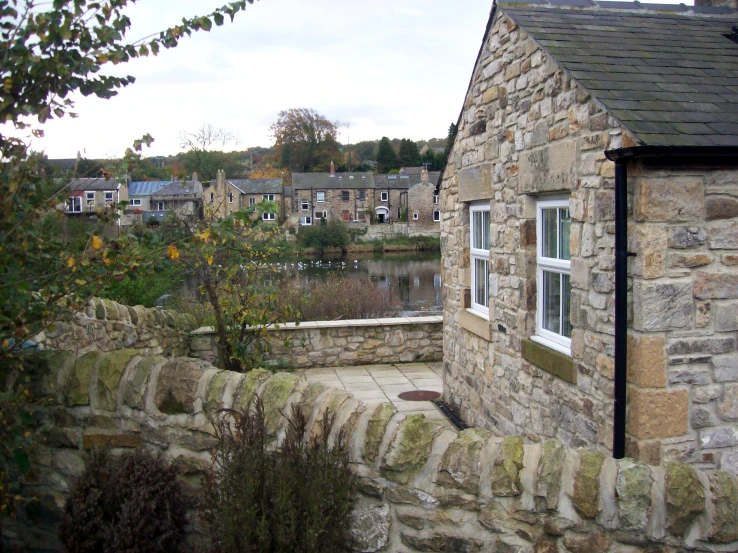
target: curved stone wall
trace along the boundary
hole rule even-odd
[[[6,540],[29,550],[58,550],[54,529],[71,479],[83,469],[83,450],[102,445],[118,449],[142,446],[158,451],[181,466],[192,497],[196,499],[199,476],[207,468],[215,438],[209,418],[217,407],[243,408],[256,393],[265,402],[268,430],[275,441],[285,434],[285,421],[281,414],[297,403],[309,414],[313,429],[329,409],[338,413],[338,422],[349,430],[353,466],[360,479],[361,497],[355,513],[355,551],[430,552],[618,552],[733,551],[738,547],[738,480],[729,474],[677,463],[654,467],[626,459],[617,462],[596,449],[574,449],[555,441],[526,445],[521,437],[498,438],[479,428],[459,433],[421,416],[400,414],[391,404],[365,404],[343,391],[308,382],[296,375],[258,370],[245,374],[221,371],[201,359],[145,357],[139,351],[123,350],[110,353],[92,351],[78,357],[69,352],[41,352],[30,357],[36,395],[54,398],[53,406],[39,408],[36,417],[43,429],[43,441],[35,447],[32,475],[24,481],[23,496],[34,498],[34,509],[22,510],[17,523],[6,529]],[[189,537],[194,540],[203,532],[193,509]]]
[[[82,310],[72,315],[65,320],[54,323],[33,339],[45,349],[50,349],[77,352],[81,354],[94,350],[105,351],[113,351],[127,348],[139,350],[144,354],[165,355],[189,355],[190,332],[197,327],[194,317],[171,310],[162,310],[140,306],[129,307],[110,300],[94,298]]]

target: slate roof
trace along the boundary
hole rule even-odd
[[[203,191],[202,184],[197,181],[188,181],[184,182],[178,181],[173,181],[152,195],[153,197],[160,198],[175,198],[179,196],[188,197],[193,195],[200,196]]]
[[[157,192],[166,186],[168,186],[173,181],[135,181],[130,183],[129,188],[129,196],[149,196]]]
[[[69,186],[69,190],[74,191],[102,191],[119,190],[120,185],[117,179],[113,178],[108,179],[100,178],[80,178],[72,181]]]
[[[279,179],[244,179],[228,180],[228,182],[243,194],[263,194],[267,193],[274,194],[283,194],[283,179]]]
[[[738,146],[738,44],[724,35],[731,35],[733,25],[738,24],[738,11],[727,8],[697,7],[681,5],[642,4],[638,2],[596,2],[589,0],[501,0],[498,7],[524,30],[618,119],[647,146]]]
[[[374,188],[374,175],[370,172],[363,172],[361,173],[336,173],[334,177],[330,177],[330,173],[293,173],[292,177],[293,181],[293,187],[295,190],[316,189],[351,189]]]

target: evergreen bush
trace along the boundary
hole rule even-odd
[[[279,449],[270,449],[262,403],[257,397],[250,412],[224,411],[215,426],[219,440],[211,470],[206,476],[203,487],[205,507],[203,517],[210,528],[212,553],[258,552],[263,553],[342,553],[350,550],[350,522],[357,491],[356,477],[350,472],[347,439],[343,429],[338,430],[333,444],[328,444],[336,415],[327,414],[316,437],[310,437],[306,417],[299,408],[293,407],[288,423],[287,435]]]
[[[59,538],[68,553],[174,553],[180,551],[186,520],[186,507],[177,469],[142,449],[114,458],[105,450],[95,450],[88,457],[85,471],[73,486],[64,508],[64,516],[59,529]]]

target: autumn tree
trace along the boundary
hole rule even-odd
[[[337,159],[340,154],[337,139],[339,123],[330,121],[324,116],[309,108],[297,108],[281,111],[278,115],[278,120],[270,128],[275,140],[275,146],[277,158],[282,166],[292,171],[303,172],[326,170],[332,160]]]
[[[377,147],[376,159],[377,163],[377,169],[378,173],[383,174],[395,169],[400,169],[399,160],[397,154],[393,148],[389,138],[385,136],[380,141]]]

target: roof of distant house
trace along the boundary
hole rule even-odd
[[[283,178],[277,179],[244,179],[228,180],[229,183],[236,188],[243,194],[262,194],[266,193],[275,194],[282,194],[283,190]]]
[[[106,191],[119,189],[120,185],[119,181],[114,178],[107,179],[103,178],[79,178],[72,181],[69,186],[69,191]]]
[[[178,181],[172,181],[166,186],[165,186],[152,195],[157,198],[175,198],[179,196],[186,197],[194,195],[199,196],[201,195],[203,190],[202,185],[199,181],[188,181],[184,182]]]
[[[738,11],[728,8],[675,5],[642,4],[638,2],[604,2],[588,0],[499,0],[491,15],[498,9],[511,18],[620,121],[642,144],[657,146],[717,146],[738,144],[738,44],[731,28],[738,22]]]
[[[350,173],[337,173],[333,176],[327,173],[293,173],[292,177],[294,190],[301,190],[313,188],[322,189],[351,189],[374,188],[374,176],[372,172]]]
[[[130,183],[129,188],[129,196],[148,196],[153,194],[172,183],[172,181],[135,181]]]

